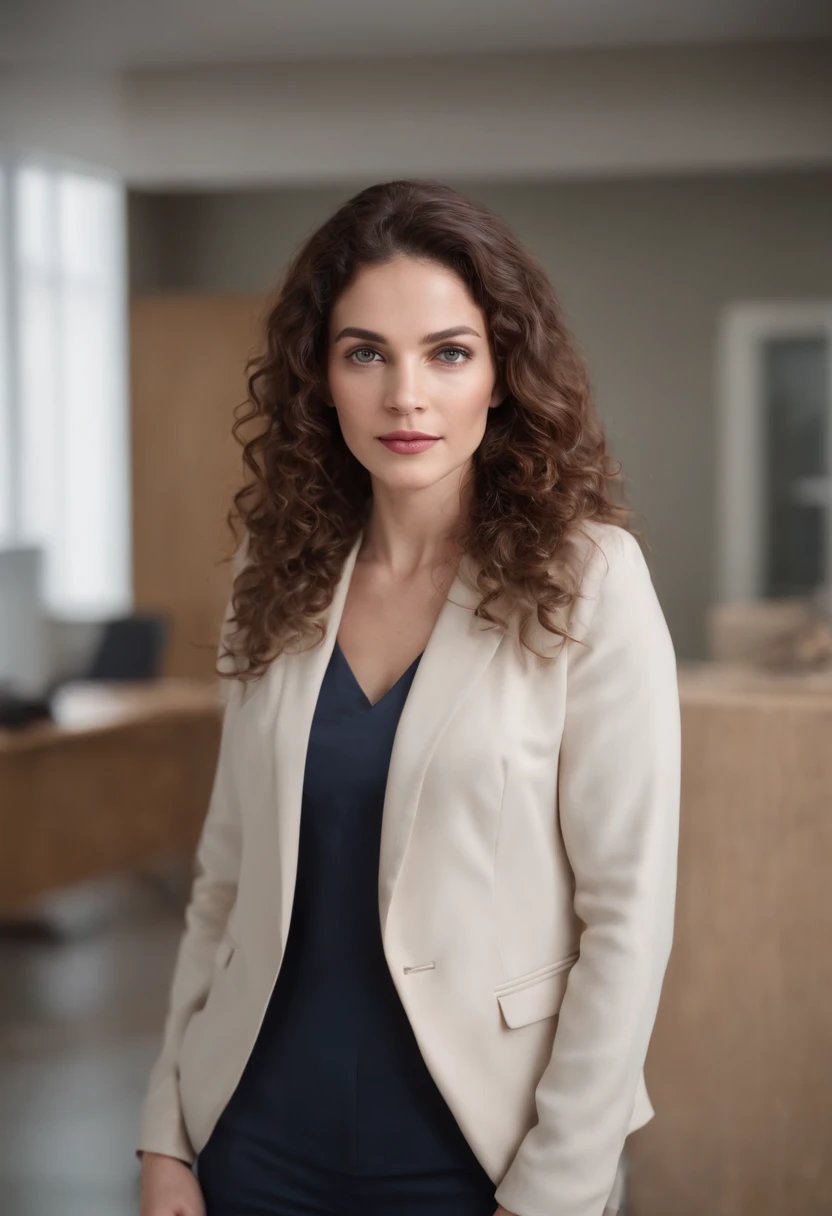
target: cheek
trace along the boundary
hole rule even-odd
[[[451,402],[445,413],[448,420],[448,432],[463,445],[481,437],[486,425],[492,382],[473,385],[466,385],[455,401]]]
[[[343,374],[340,369],[336,368],[330,371],[328,382],[331,399],[337,410],[342,426],[346,427],[360,423],[362,414],[366,413],[371,404],[366,385],[359,384],[356,377]]]
[[[332,400],[339,405],[343,398],[347,387],[339,365],[337,361],[332,361],[328,364],[327,371],[327,381],[330,394]]]

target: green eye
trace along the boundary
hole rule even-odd
[[[473,357],[471,352],[462,347],[452,346],[443,348],[437,352],[437,356],[449,354],[461,356],[459,358],[450,360],[445,359],[439,360],[449,366],[457,366]],[[375,361],[375,356],[379,353],[372,348],[364,347],[355,349],[347,355],[348,360],[352,361],[358,365],[368,366]],[[362,355],[370,355],[369,359],[358,358]]]

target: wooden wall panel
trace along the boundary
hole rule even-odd
[[[131,360],[133,524],[133,565],[136,608],[159,609],[171,615],[172,631],[164,669],[166,675],[212,678],[221,615],[230,583],[230,564],[218,564],[235,546],[224,520],[234,491],[242,484],[241,450],[231,434],[234,407],[246,396],[244,365],[250,350],[260,347],[265,300],[260,296],[169,293],[134,297],[131,307]]]

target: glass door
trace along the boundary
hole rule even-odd
[[[720,321],[719,344],[717,549],[719,557],[718,598],[724,602],[810,596],[832,586],[832,301],[813,303],[739,304],[726,310]]]

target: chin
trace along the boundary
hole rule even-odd
[[[441,480],[441,476],[407,475],[398,477],[380,476],[374,474],[373,477],[377,484],[391,491],[412,491],[429,488]]]

